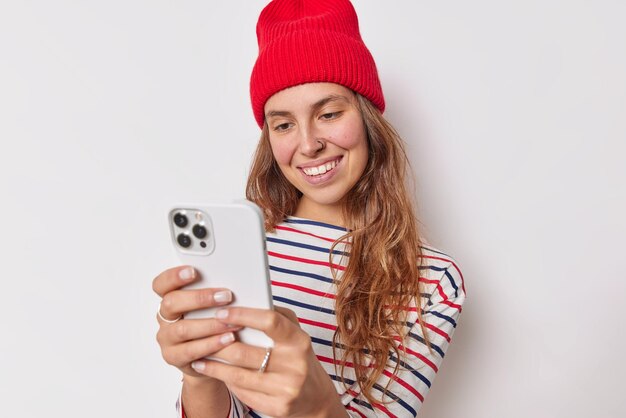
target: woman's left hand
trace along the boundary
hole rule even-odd
[[[315,356],[309,335],[300,328],[296,315],[292,310],[277,307],[274,311],[239,307],[222,309],[216,317],[223,323],[238,326],[249,327],[263,331],[275,342],[265,371],[260,373],[259,369],[266,355],[266,349],[237,342],[221,350],[218,356],[231,364],[205,360],[195,362],[191,365],[197,372],[223,381],[235,396],[254,410],[275,417],[348,417],[331,380]]]

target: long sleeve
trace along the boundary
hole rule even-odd
[[[420,278],[427,290],[422,312],[426,330],[432,350],[427,347],[416,313],[411,324],[406,345],[398,344],[399,348],[406,351],[399,359],[393,354],[384,373],[374,387],[373,394],[379,399],[383,393],[387,400],[393,403],[369,405],[363,396],[357,393],[358,384],[346,392],[346,409],[355,417],[416,417],[431,387],[449,346],[460,315],[465,298],[465,288],[462,275],[456,263],[447,256],[431,252],[425,257],[432,257],[435,262],[430,264]],[[398,375],[393,377],[393,368],[398,363],[400,367]],[[433,278],[435,272],[439,275],[438,279]],[[443,262],[446,267],[440,267]]]

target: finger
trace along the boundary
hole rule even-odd
[[[217,361],[205,360],[197,360],[190,365],[197,373],[218,379],[222,381],[229,386],[235,386],[244,389],[270,395],[273,390],[280,387],[280,382],[276,379],[280,379],[280,375],[267,372],[263,373],[231,365]]]
[[[153,291],[162,297],[169,292],[179,288],[196,280],[198,276],[196,270],[189,266],[181,266],[173,268],[164,271],[154,279],[152,285]]]
[[[235,341],[235,336],[231,331],[223,334],[195,340],[176,345],[170,346],[165,350],[163,350],[163,357],[167,363],[179,368],[187,366],[194,361],[207,357],[231,344]]]
[[[240,327],[222,323],[214,319],[195,319],[181,320],[174,324],[168,324],[159,328],[157,335],[157,341],[162,345],[170,345],[179,344],[187,341],[209,337],[218,334],[237,331],[241,329]]]
[[[176,318],[190,311],[207,308],[226,305],[232,301],[233,297],[232,293],[229,289],[215,288],[203,288],[205,289],[182,290],[174,290],[165,294],[161,303],[161,315],[167,318]]]
[[[292,340],[295,335],[302,334],[301,329],[285,316],[273,310],[249,308],[236,307],[232,308],[222,309],[216,312],[216,319],[222,322],[230,324],[253,328],[262,331],[276,342],[286,342]]]
[[[299,320],[295,312],[287,308],[281,307],[274,307],[274,310],[278,312],[286,317],[292,322],[300,327]]]
[[[220,351],[218,357],[221,359],[234,366],[246,368],[252,370],[259,370],[260,367],[266,355],[266,349],[238,342]],[[269,369],[270,366],[269,361],[265,370]]]

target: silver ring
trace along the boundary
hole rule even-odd
[[[267,367],[271,353],[272,349],[271,347],[267,347],[266,350],[265,356],[260,367],[258,371],[260,373],[264,373]]]
[[[181,319],[184,317],[182,315],[177,318],[173,320],[169,320],[162,316],[161,312],[160,311],[161,307],[161,303],[159,303],[159,306],[157,312],[158,317],[164,322],[170,324],[172,324],[177,322]]]

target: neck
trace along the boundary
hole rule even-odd
[[[342,205],[341,203],[327,205],[319,204],[303,197],[300,200],[294,216],[313,220],[338,226],[347,227],[344,223]]]

